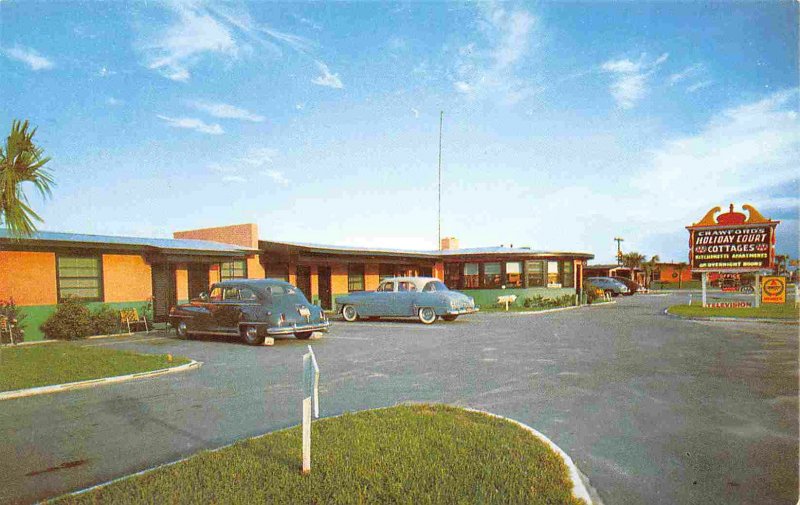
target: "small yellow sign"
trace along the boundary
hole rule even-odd
[[[778,304],[784,304],[786,300],[786,278],[781,276],[766,276],[761,278],[761,303]]]

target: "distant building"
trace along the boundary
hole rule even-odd
[[[633,269],[615,264],[598,264],[596,265],[587,265],[584,275],[586,277],[623,277],[634,281],[642,285],[645,285],[645,271],[640,268],[633,268]]]

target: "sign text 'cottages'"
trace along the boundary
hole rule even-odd
[[[775,229],[779,221],[773,221],[764,217],[753,207],[749,205],[741,206],[749,215],[733,211],[735,207],[731,203],[729,212],[716,216],[721,210],[720,206],[711,209],[700,222],[686,228],[690,231],[690,262],[692,271],[742,272],[772,269],[774,264],[775,238]]]

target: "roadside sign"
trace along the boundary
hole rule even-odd
[[[786,300],[786,278],[781,276],[765,276],[761,278],[761,303],[778,304],[784,304]]]

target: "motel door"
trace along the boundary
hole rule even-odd
[[[188,268],[188,295],[190,300],[198,298],[201,293],[209,291],[210,284],[209,271],[209,264],[190,264]]]
[[[296,280],[297,286],[310,302],[312,300],[311,289],[311,283],[310,266],[302,266],[298,265],[296,272]]]
[[[330,267],[325,267],[319,266],[318,271],[319,299],[321,307],[326,310],[332,310],[332,305],[331,276],[331,271]]]
[[[174,266],[164,263],[152,264],[152,281],[153,303],[153,317],[156,322],[163,322],[167,320],[170,307],[176,305],[176,291],[175,270]]]

